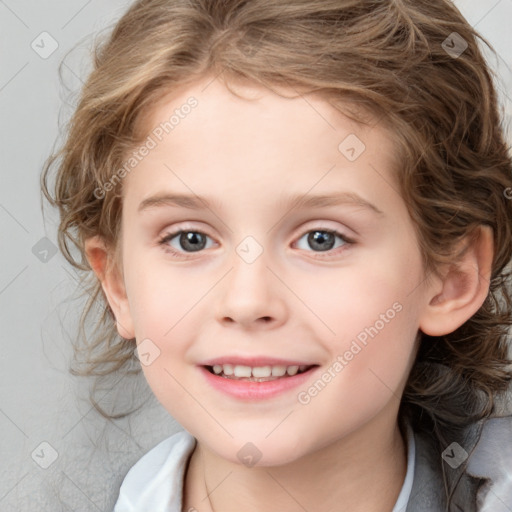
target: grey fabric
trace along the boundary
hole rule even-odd
[[[443,459],[441,450],[434,439],[424,434],[415,433],[416,451],[415,476],[410,499],[405,512],[512,512],[512,416],[493,418],[472,425],[462,432],[459,438],[453,440],[468,454],[468,458],[456,468],[452,467]]]
[[[479,496],[480,502],[478,512],[512,512],[512,416],[502,418],[495,418],[486,422],[483,427],[481,439],[468,462],[467,472],[477,478],[485,478]]]
[[[410,498],[405,512],[440,512],[446,509],[446,503],[443,490],[444,486],[442,476],[432,442],[425,436],[419,435],[415,432],[416,454],[414,480]]]

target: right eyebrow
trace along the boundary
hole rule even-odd
[[[170,194],[165,192],[151,196],[145,199],[139,204],[138,209],[139,212],[157,207],[168,206],[176,206],[191,209],[211,209],[211,205],[219,206],[216,201],[195,195],[181,194]]]

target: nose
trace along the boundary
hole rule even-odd
[[[216,315],[218,321],[227,325],[237,325],[246,329],[275,328],[287,321],[288,311],[285,300],[286,290],[282,283],[267,266],[267,262],[264,251],[255,261],[248,263],[235,252],[232,262],[232,269],[223,280],[218,301]]]

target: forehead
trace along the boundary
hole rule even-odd
[[[267,134],[280,142],[293,141],[300,138],[303,143],[315,136],[325,135],[326,144],[336,131],[340,136],[343,129],[355,133],[365,131],[363,126],[345,116],[331,104],[327,98],[318,93],[301,93],[298,89],[274,86],[270,88],[251,82],[229,81],[229,89],[221,80],[208,76],[194,82],[183,85],[169,93],[163,94],[159,101],[145,114],[142,121],[143,133],[147,135],[170,120],[172,127],[165,133],[177,142],[181,136],[186,137],[192,130],[199,135],[201,127],[205,129],[216,128],[201,140],[204,144],[219,139],[229,133],[231,140],[251,135],[257,143]],[[191,109],[186,104],[195,101],[197,106]],[[368,117],[369,112],[360,109],[361,113]],[[381,127],[381,135],[386,135]],[[343,125],[340,131],[340,121]],[[283,134],[282,128],[287,128]]]
[[[273,90],[250,83],[229,83],[235,95],[219,80],[208,77],[182,87],[162,97],[144,117],[143,130],[145,137],[151,138],[153,148],[127,177],[123,187],[135,192],[139,198],[169,184],[183,192],[206,191],[220,195],[230,187],[238,187],[243,201],[243,189],[270,193],[269,184],[273,184],[279,190],[296,188],[297,194],[315,186],[316,182],[327,187],[338,185],[341,175],[345,184],[353,186],[364,173],[373,178],[366,183],[377,193],[386,180],[390,185],[393,177],[388,174],[394,169],[395,153],[393,144],[386,129],[378,125],[371,127],[361,125],[345,116],[318,94],[300,94],[292,89],[279,88]]]

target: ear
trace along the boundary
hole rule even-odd
[[[113,261],[113,257],[108,250],[104,241],[100,236],[95,236],[85,240],[85,251],[88,262],[98,278],[110,306],[115,316],[118,333],[125,339],[133,339],[135,336],[132,317],[131,316],[123,278],[120,274],[119,270]]]
[[[459,261],[451,265],[443,278],[434,279],[429,288],[427,296],[428,303],[425,307],[420,318],[419,328],[424,333],[431,336],[441,336],[453,332],[475,314],[488,296],[494,249],[493,244],[493,232],[491,227],[480,225],[473,237],[469,236],[462,242],[466,247]]]

